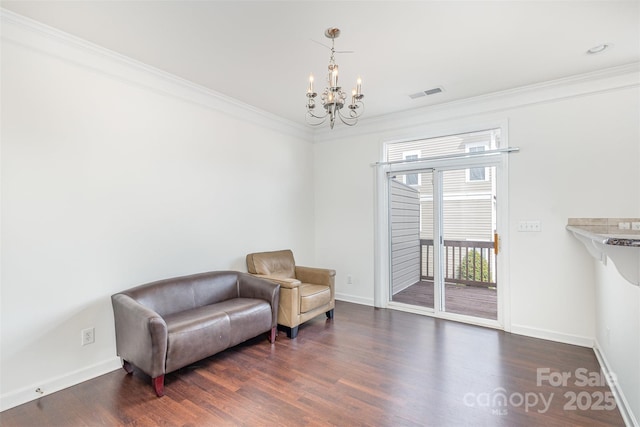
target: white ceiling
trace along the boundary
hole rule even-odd
[[[356,53],[337,55],[341,86],[352,88],[358,75],[362,76],[367,118],[399,111],[456,100],[640,61],[640,1],[278,1],[54,1],[3,1],[2,7],[64,31],[295,122],[304,123],[307,81],[310,71],[316,76],[316,91],[321,87],[329,57],[329,50],[310,40],[331,44],[324,36],[324,29],[335,26],[343,33],[336,41],[336,50],[352,50]],[[444,93],[412,100],[408,95],[438,86],[444,87]],[[587,55],[586,50],[604,42],[613,46],[601,54]]]

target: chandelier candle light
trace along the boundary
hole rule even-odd
[[[325,36],[332,40],[331,54],[328,67],[328,76],[327,80],[328,86],[324,90],[321,96],[322,105],[325,111],[319,115],[314,114],[315,104],[315,99],[317,95],[313,88],[314,78],[312,73],[309,78],[309,84],[307,92],[306,118],[308,124],[315,126],[323,124],[328,116],[331,129],[333,129],[337,116],[345,125],[352,126],[356,124],[364,109],[361,77],[357,79],[356,86],[352,91],[348,114],[343,114],[341,110],[344,107],[347,95],[338,84],[338,66],[335,62],[335,38],[339,37],[341,31],[337,28],[328,28],[325,32]]]

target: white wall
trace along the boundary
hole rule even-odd
[[[626,378],[620,389],[628,399],[630,411],[639,415],[640,355],[638,351],[640,289],[625,283],[617,284],[625,293],[611,294],[599,284],[593,260],[581,244],[564,229],[569,217],[635,217],[640,209],[640,93],[637,66],[612,71],[609,75],[587,76],[505,94],[499,94],[407,114],[408,119],[398,115],[388,120],[375,118],[360,124],[357,131],[350,129],[331,136],[321,134],[314,150],[316,193],[316,255],[319,263],[337,268],[337,295],[340,299],[373,304],[374,282],[375,179],[371,164],[382,159],[382,142],[437,134],[477,125],[508,122],[508,145],[520,148],[520,152],[509,155],[509,230],[502,230],[509,257],[509,277],[501,279],[501,284],[509,287],[505,328],[516,333],[586,346],[594,345],[596,338],[601,342],[605,326],[611,329],[611,342],[601,347],[603,355],[611,359],[612,367]],[[523,220],[541,220],[541,233],[517,233],[517,223]],[[346,275],[353,276],[353,284],[347,284]]]
[[[613,217],[635,213],[638,205],[637,190],[639,186],[638,142],[639,92],[637,87],[576,97],[509,111],[510,143],[522,148],[522,152],[513,156],[510,165],[510,208],[511,230],[515,230],[518,220],[542,219],[543,233],[511,233],[511,308],[513,329],[532,334],[550,331],[571,337],[594,337],[594,275],[592,262],[578,242],[564,230],[568,217]]]
[[[299,262],[337,269],[337,294],[343,299],[372,305],[374,290],[374,162],[381,160],[382,141],[422,136],[477,123],[509,121],[509,143],[522,151],[510,156],[508,249],[511,275],[502,282],[509,286],[510,328],[516,332],[587,345],[596,335],[596,292],[594,263],[564,228],[568,217],[636,217],[640,206],[640,149],[637,118],[640,114],[637,70],[536,88],[518,93],[430,108],[388,118],[371,118],[352,128],[318,134],[314,147],[307,143],[307,134],[269,117],[145,69],[45,33],[19,29],[2,20],[2,247],[0,409],[37,397],[34,391],[39,386],[47,393],[117,367],[109,296],[116,291],[155,279],[215,269],[244,269],[244,255],[249,251],[291,247]],[[516,233],[518,220],[542,220],[542,233]],[[80,347],[81,328],[96,327],[96,344]],[[636,302],[628,301],[625,310],[632,310]]]
[[[374,286],[374,173],[371,163],[381,160],[381,142],[437,133],[441,130],[508,121],[508,145],[521,148],[519,153],[509,154],[509,228],[506,232],[510,261],[510,276],[501,281],[511,289],[508,301],[510,324],[506,326],[515,332],[584,345],[592,345],[595,334],[594,307],[595,290],[593,264],[579,244],[564,228],[569,217],[609,217],[632,215],[637,211],[639,180],[638,139],[639,94],[637,73],[634,68],[624,83],[618,70],[606,78],[583,78],[506,94],[409,113],[407,118],[398,115],[390,119],[374,119],[330,136],[320,136],[314,150],[316,193],[316,255],[319,262],[337,269],[337,294],[343,299],[373,304]],[[517,223],[522,220],[542,220],[542,233],[517,233]],[[347,284],[346,275],[353,276],[353,284]]]
[[[299,261],[312,263],[314,255],[314,217],[312,144],[275,120],[267,127],[255,123],[272,122],[256,112],[228,103],[228,111],[241,111],[238,118],[193,101],[199,97],[215,106],[226,106],[220,99],[165,76],[91,48],[81,46],[59,34],[43,34],[10,21],[3,21],[2,66],[2,189],[1,387],[2,409],[38,397],[36,387],[48,393],[118,367],[110,295],[124,289],[153,280],[211,270],[234,269],[246,271],[244,256],[251,251],[292,248]],[[96,344],[80,347],[80,329],[95,327]],[[146,85],[135,83],[139,75]]]
[[[640,288],[632,285],[620,276],[610,259],[606,265],[598,261],[592,259],[596,273],[596,329],[597,347],[609,370],[612,372],[631,412],[626,416],[635,418],[636,426],[640,418]]]

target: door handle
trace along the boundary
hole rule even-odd
[[[498,255],[499,251],[499,235],[496,230],[495,232],[494,230],[494,255]]]

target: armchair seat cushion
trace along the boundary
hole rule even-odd
[[[326,286],[303,283],[300,286],[300,312],[305,313],[330,303],[331,301],[331,292],[330,288]]]

